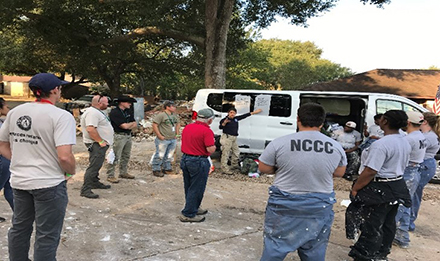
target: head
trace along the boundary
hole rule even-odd
[[[212,123],[215,116],[214,112],[213,110],[209,108],[205,108],[198,111],[197,117],[197,121],[203,122],[208,124],[208,125]]]
[[[424,123],[422,123],[422,128],[424,125],[428,125],[428,130],[432,130],[433,131],[440,137],[440,116],[432,112],[425,112],[424,114],[423,112],[424,119]]]
[[[406,112],[408,119],[408,123],[407,128],[410,129],[420,129],[421,124],[424,122],[424,118],[422,113],[414,111],[408,111]]]
[[[53,74],[47,73],[41,73],[34,75],[28,83],[29,87],[38,100],[45,99],[53,99],[58,102],[61,97],[61,90],[62,86],[69,83],[69,82],[61,80]]]
[[[228,110],[228,116],[231,120],[232,119],[236,116],[237,112],[236,108],[232,107]]]
[[[9,109],[7,105],[5,100],[4,99],[0,97],[0,115],[2,115],[6,116],[9,111]]]
[[[316,127],[320,128],[323,124],[326,116],[325,110],[321,105],[314,103],[306,103],[299,108],[297,112],[298,117],[297,120],[303,127]]]
[[[348,121],[344,126],[344,131],[348,133],[354,132],[352,131],[355,130],[356,126],[357,126],[355,122],[351,121]]]
[[[175,112],[176,110],[176,106],[174,102],[175,101],[165,101],[163,105],[164,109],[169,112]]]
[[[118,105],[118,107],[122,109],[122,110],[129,109],[132,105],[133,103],[137,102],[136,99],[133,98],[128,96],[119,96],[116,101]]]
[[[407,126],[408,121],[408,117],[406,113],[404,111],[400,110],[390,110],[385,113],[384,113],[379,122],[380,124],[381,129],[385,131],[387,129],[394,131],[398,131],[401,128],[403,128]]]
[[[104,110],[108,108],[109,102],[108,97],[100,95],[95,95],[92,99],[92,101],[91,106],[96,108],[100,110]]]
[[[384,114],[379,113],[381,114],[376,114],[374,117],[374,123],[377,125],[379,125],[379,121],[383,115]]]

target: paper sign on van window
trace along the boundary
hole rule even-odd
[[[239,115],[250,112],[250,106],[251,98],[250,96],[242,95],[236,95],[235,98],[235,107],[237,110],[237,114]]]
[[[254,110],[261,109],[262,111],[259,115],[268,116],[269,114],[271,98],[271,95],[259,95],[255,97]]]

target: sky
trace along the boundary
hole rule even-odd
[[[382,8],[370,5],[364,5],[358,0],[340,0],[332,9],[308,20],[308,28],[291,25],[288,20],[279,19],[277,23],[273,23],[269,28],[262,30],[263,39],[269,39],[274,38],[283,40],[306,41],[314,42],[323,52],[322,57],[340,65],[352,69],[356,74],[375,69],[426,69],[433,65],[440,69],[440,0],[393,0]]]

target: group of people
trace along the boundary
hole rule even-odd
[[[76,172],[72,146],[76,144],[75,121],[73,115],[53,105],[60,100],[62,87],[68,82],[59,80],[54,74],[43,73],[33,76],[28,85],[36,97],[35,102],[21,105],[9,112],[4,100],[0,99],[0,114],[9,114],[0,130],[0,161],[2,172],[1,185],[14,213],[8,239],[10,260],[27,260],[34,221],[36,228],[34,251],[34,261],[55,260],[68,199],[66,183]],[[265,261],[283,260],[288,253],[297,250],[301,260],[319,261],[324,260],[334,217],[333,205],[336,201],[332,178],[345,176],[348,160],[355,158],[351,155],[360,145],[359,135],[355,133],[348,138],[337,139],[345,134],[339,133],[332,139],[321,132],[326,116],[324,108],[320,104],[308,103],[300,106],[297,113],[298,132],[278,138],[269,143],[259,158],[259,169],[260,173],[275,174],[275,182],[270,186],[264,224],[264,248],[261,259]],[[358,214],[360,235],[348,254],[357,261],[376,260],[387,260],[393,241],[401,247],[409,247],[409,232],[414,229],[424,187],[436,172],[434,156],[440,147],[438,140],[440,133],[439,117],[432,113],[405,112],[398,110],[390,110],[375,119],[379,128],[368,130],[370,138],[376,140],[364,149],[359,161],[360,166],[359,177],[355,182],[350,193],[352,202],[347,210],[356,208]],[[118,184],[119,178],[134,179],[127,170],[131,149],[131,132],[137,125],[131,109],[134,100],[126,96],[119,97],[115,108],[108,115],[103,111],[108,108],[109,98],[97,95],[82,116],[83,141],[89,152],[89,165],[85,173],[80,195],[87,198],[99,198],[91,189],[108,189],[112,187],[99,181],[99,171],[104,163],[107,150],[112,147],[114,155],[107,169],[107,181]],[[179,217],[181,222],[203,222],[208,210],[201,207],[211,165],[209,157],[216,149],[214,134],[210,127],[215,117],[214,110],[207,108],[198,111],[196,122],[186,125],[181,134],[182,157],[180,163],[183,174],[185,204]],[[180,129],[179,119],[174,102],[165,102],[163,111],[153,119],[153,129],[156,134],[156,151],[152,159],[153,175],[159,177],[173,173],[171,165]],[[221,161],[223,172],[230,174],[238,165],[238,121],[262,111],[258,110],[237,117],[233,107],[219,124],[223,132],[221,140],[223,154]],[[356,127],[355,122],[347,122],[343,132],[352,133]],[[3,177],[10,160],[10,180]],[[355,143],[352,147],[344,146],[344,142]],[[119,163],[119,177],[114,174]],[[401,133],[402,128],[408,132],[406,136]],[[13,202],[10,188],[13,188]],[[227,164],[231,156],[231,165]]]

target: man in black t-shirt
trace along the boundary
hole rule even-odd
[[[114,163],[109,164],[107,173],[108,177],[107,180],[112,183],[117,183],[120,181],[115,176],[115,168],[119,160],[119,178],[134,179],[134,176],[127,173],[127,167],[130,157],[132,144],[131,135],[131,130],[137,127],[137,123],[134,118],[134,113],[130,110],[131,104],[137,101],[133,98],[126,96],[121,96],[116,100],[117,106],[111,110],[109,117],[114,130],[114,140],[113,149],[115,156]]]

